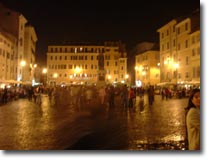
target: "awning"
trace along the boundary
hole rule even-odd
[[[21,84],[22,82],[21,81],[11,80],[4,80],[0,79],[0,83],[13,84]]]

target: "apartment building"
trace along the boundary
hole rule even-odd
[[[78,84],[96,84],[101,80],[107,83],[113,84],[114,83],[125,83],[127,76],[127,55],[124,48],[122,44],[118,42],[106,42],[103,44],[98,45],[94,44],[87,44],[61,45],[56,45],[48,46],[47,57],[47,80],[49,85],[60,85],[65,84],[63,85]],[[101,73],[105,76],[100,79]],[[99,59],[99,56],[103,57]]]
[[[1,46],[0,45],[2,52],[2,56],[6,55],[7,59],[7,60],[4,65],[2,61],[2,65],[4,69],[3,75],[1,76],[4,81],[8,81],[8,82],[12,80],[14,81],[25,82],[31,81],[29,69],[26,67],[31,65],[30,64],[30,63],[35,61],[35,56],[33,55],[35,52],[35,46],[37,39],[35,31],[30,26],[27,30],[26,24],[28,20],[20,13],[10,9],[0,3],[0,18],[1,38],[3,42]],[[28,47],[32,45],[33,43],[33,47]],[[33,35],[31,36],[28,35]],[[32,58],[29,57],[34,57]]]
[[[159,50],[156,44],[154,43],[144,43],[146,42],[139,44],[140,48],[137,52],[135,58],[135,81],[137,86],[140,86],[147,87],[150,85],[155,85],[159,83],[160,83],[160,77],[159,58],[160,60],[159,54]]]
[[[7,80],[11,80],[9,81],[16,79],[17,71],[16,73],[15,53],[17,52],[16,48],[17,49],[15,45],[17,40],[16,39],[14,36],[6,32],[0,27],[0,82],[6,82]]]
[[[174,19],[157,30],[159,32],[160,48],[160,82],[168,82],[176,84],[187,84],[200,83],[200,11],[198,10],[189,15]]]
[[[26,60],[26,64],[23,68],[23,75],[22,80],[26,83],[30,83],[35,82],[35,76],[34,78],[36,66],[37,65],[36,63],[35,54],[36,48],[37,36],[34,27],[30,25],[26,25],[25,27],[24,42],[24,55],[23,55],[25,62]]]

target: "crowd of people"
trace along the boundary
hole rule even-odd
[[[107,85],[99,87],[94,86],[85,86],[81,85],[75,86],[67,86],[63,87],[59,86],[51,87],[37,86],[33,87],[31,86],[7,87],[0,89],[0,93],[1,103],[6,103],[13,100],[17,100],[19,98],[28,98],[28,100],[41,105],[42,101],[41,95],[45,94],[49,96],[49,100],[52,105],[59,106],[73,105],[81,108],[93,103],[98,102],[102,106],[109,107],[109,109],[115,108],[115,99],[117,96],[120,101],[120,105],[124,108],[133,108],[137,95],[142,99],[146,93],[148,97],[148,104],[152,105],[155,99],[155,91],[154,86],[150,86],[147,88],[139,87],[137,88],[129,87],[125,84],[119,87],[115,87],[112,85]],[[188,105],[186,108],[186,129],[187,133],[186,137],[189,144],[189,150],[200,150],[200,89],[191,89],[190,92]],[[161,91],[162,99],[170,99],[170,90],[167,88],[163,88]],[[182,93],[185,97],[185,90],[182,90]]]

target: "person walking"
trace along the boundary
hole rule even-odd
[[[185,109],[187,110],[186,117],[187,136],[188,142],[188,149],[191,150],[200,150],[200,89],[193,89],[191,93],[189,98],[188,105]]]
[[[132,88],[130,88],[129,95],[129,108],[133,108],[133,100],[136,96],[135,95],[134,89]]]
[[[121,96],[121,105],[124,107],[122,108],[127,108],[128,102],[128,98],[129,92],[126,84],[122,87]]]
[[[154,87],[152,86],[150,86],[148,90],[148,101],[150,106],[153,104],[154,100]]]

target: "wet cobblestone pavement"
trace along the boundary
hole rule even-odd
[[[136,106],[131,109],[124,109],[120,104],[118,99],[116,99],[116,106],[112,110],[105,106],[99,106],[94,103],[90,105],[85,105],[82,109],[72,105],[62,106],[55,106],[50,103],[48,96],[44,95],[42,97],[42,105],[40,106],[25,99],[20,99],[0,106],[0,150],[45,150],[82,149],[125,150],[185,150],[184,137],[185,133],[184,116],[184,108],[187,104],[187,99],[179,99],[161,100],[161,96],[156,96],[154,104],[150,107],[147,103],[147,96],[144,97],[145,104],[143,109],[139,107],[139,96],[136,100]]]

